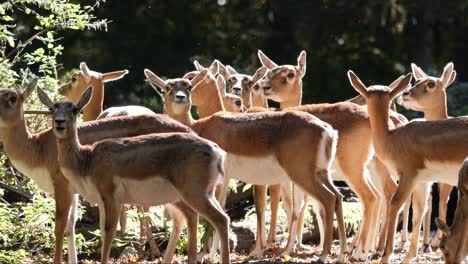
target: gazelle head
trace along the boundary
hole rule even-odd
[[[37,87],[38,96],[41,102],[48,107],[52,114],[53,126],[53,131],[57,138],[64,139],[70,137],[76,133],[76,128],[77,118],[82,110],[89,102],[92,96],[93,88],[92,86],[85,91],[79,100],[76,104],[68,101],[57,102],[53,103],[48,96],[41,88]]]
[[[19,124],[23,119],[23,115],[22,106],[24,102],[25,102],[37,85],[38,81],[37,79],[31,80],[26,89],[22,92],[16,89],[0,89],[0,128],[4,128],[13,127]]]
[[[192,92],[194,91],[197,85],[201,83],[208,73],[208,69],[204,69],[194,76],[191,80],[182,78],[169,79],[165,81],[155,74],[146,68],[144,71],[145,75],[152,84],[154,88],[159,87],[162,91],[164,98],[166,110],[170,113],[178,115],[184,114],[188,112],[192,104],[191,97]]]
[[[402,101],[402,105],[416,111],[422,111],[443,105],[444,107],[446,104],[446,88],[452,84],[456,77],[456,71],[454,71],[454,64],[451,62],[446,65],[440,78],[429,76],[419,67],[415,64],[411,64],[412,72],[416,82],[414,85],[403,93]]]
[[[238,113],[245,111],[245,107],[243,106],[243,102],[242,98],[236,95],[229,93],[226,92],[225,84],[225,80],[221,75],[217,75],[217,86],[220,94],[222,98],[225,110],[229,112]]]
[[[204,84],[209,85],[210,81],[216,83],[216,79],[215,76],[218,72],[219,66],[219,60],[214,60],[211,65],[207,68],[203,67],[196,59],[194,62],[195,69],[197,70],[189,72],[182,77],[183,79],[187,79],[191,81],[194,78],[204,69],[208,70],[207,76],[204,78],[202,83],[200,83],[200,88]],[[195,89],[197,90],[192,91],[192,101],[195,106],[201,105],[211,98],[211,95],[209,89]]]
[[[262,64],[269,69],[263,87],[265,94],[267,98],[279,102],[289,101],[292,98],[302,94],[302,79],[306,71],[306,52],[302,51],[299,56],[297,61],[297,65],[281,65],[279,66],[265,55],[260,49],[258,52],[258,56]]]
[[[80,70],[72,74],[70,81],[64,84],[58,88],[58,93],[66,97],[70,100],[76,102],[80,99],[85,90],[91,85],[102,85],[103,83],[120,79],[130,71],[126,70],[117,71],[106,73],[100,73],[89,69],[85,62],[80,62]]]
[[[229,65],[225,66],[220,63],[220,67],[219,72],[227,81],[227,92],[241,97],[245,103],[249,103],[250,101],[251,86],[253,81],[252,76],[245,74],[241,74],[237,72],[234,68]]]
[[[445,262],[448,263],[461,263],[456,261],[455,262],[456,252],[456,251],[459,245],[461,237],[457,235],[453,234],[451,228],[444,222],[438,218],[437,217],[435,221],[437,226],[441,231],[442,229],[442,238],[439,247],[444,256]]]
[[[348,75],[349,80],[354,89],[360,93],[366,100],[369,109],[377,109],[376,106],[384,106],[388,110],[390,106],[393,99],[400,94],[407,88],[410,83],[412,77],[410,73],[405,76],[401,76],[389,86],[373,85],[369,87],[366,87],[353,71],[349,70]]]

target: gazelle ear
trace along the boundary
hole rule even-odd
[[[195,67],[197,71],[200,71],[205,68],[196,60],[194,60],[194,62],[193,62]]]
[[[166,89],[166,82],[164,81],[159,77],[151,71],[149,69],[145,69],[144,72],[145,75],[152,85],[153,89],[157,89],[156,87],[157,87],[161,88],[164,92]],[[159,92],[158,90],[157,92]]]
[[[80,65],[80,69],[86,81],[87,82],[89,83],[91,79],[90,71],[85,62],[81,62]]]
[[[402,75],[399,77],[390,84],[389,87],[392,90],[396,88],[396,87],[399,83],[405,76],[406,75]]]
[[[227,69],[222,63],[218,61],[218,66],[219,68],[218,73],[224,77],[224,79],[228,79],[229,78],[229,74]]]
[[[453,70],[449,81],[447,85],[444,87],[446,89],[447,88],[455,81],[456,77],[456,72],[457,71]]]
[[[444,70],[441,77],[440,77],[442,84],[444,88],[447,87],[451,79],[453,70],[454,68],[454,64],[451,62],[449,62],[444,68]]]
[[[80,112],[87,106],[90,101],[92,97],[93,89],[93,85],[89,86],[83,94],[80,99],[76,105],[77,109],[78,107],[78,112]]]
[[[268,69],[266,68],[268,67],[263,66],[258,69],[257,70],[252,78],[252,83],[255,84],[256,82],[264,77]]]
[[[192,85],[192,91],[196,88],[199,83],[205,78],[208,73],[208,71],[206,68],[202,70],[192,79],[191,83]]]
[[[258,56],[262,64],[263,65],[267,67],[268,69],[272,69],[278,66],[276,63],[275,63],[270,59],[260,50],[258,50]]]
[[[306,53],[304,49],[300,54],[298,58],[298,67],[297,65],[302,78],[305,75],[306,71]]]
[[[363,97],[367,99],[368,95],[368,92],[366,87],[353,71],[349,70],[347,74],[350,82],[354,89],[360,93]]]
[[[210,65],[208,69],[213,75],[214,76],[218,73],[219,69],[219,62],[218,60],[214,60],[211,65]]]
[[[122,78],[127,74],[130,72],[127,70],[122,70],[120,71],[116,71],[102,74],[102,78],[103,82],[105,82],[114,81]]]
[[[451,234],[450,228],[448,226],[445,222],[440,219],[441,218],[436,217],[435,222],[438,228],[443,232],[445,236],[450,236]]]
[[[221,96],[224,98],[226,96],[225,79],[220,75],[218,75],[217,78],[217,87]]]
[[[53,103],[52,101],[46,93],[39,87],[37,87],[37,91],[39,100],[47,107],[51,110],[53,109]]]
[[[226,67],[229,74],[231,75],[238,74],[238,73],[234,68],[229,65],[226,66]]]
[[[414,76],[415,79],[418,80],[425,77],[428,77],[428,75],[419,67],[414,63],[411,63],[412,72]]]
[[[24,102],[32,93],[36,87],[38,83],[38,78],[35,78],[31,80],[24,91],[21,95],[22,101]]]
[[[390,97],[392,100],[401,93],[407,89],[410,84],[412,78],[412,74],[410,73],[408,73],[404,78],[400,80],[393,90],[391,90],[390,95]]]

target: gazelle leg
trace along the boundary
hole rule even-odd
[[[427,202],[431,184],[419,184],[414,188],[413,195],[413,210],[412,227],[413,225],[412,238],[408,253],[405,257],[402,262],[404,263],[408,263],[417,256],[419,243],[419,236],[421,228],[421,223],[424,216],[427,210]]]
[[[165,206],[169,214],[173,220],[173,229],[172,229],[169,241],[165,251],[162,263],[172,263],[172,259],[174,255],[176,248],[178,241],[179,243],[180,234],[182,233],[183,227],[185,223],[185,219],[183,213],[176,207],[171,205],[167,205]]]
[[[107,198],[103,198],[104,201],[102,205],[99,206],[100,217],[103,217],[103,220],[100,219],[101,227],[101,238],[102,243],[101,258],[101,263],[106,264],[109,262],[109,257],[112,245],[112,243],[115,233],[117,227],[120,209],[120,204],[118,204],[110,198],[105,197]]]
[[[401,239],[400,243],[398,247],[399,250],[403,250],[407,241],[408,235],[408,230],[409,212],[412,200],[411,195],[406,202],[403,210],[401,213],[402,221],[403,219],[402,226],[401,235]]]
[[[263,252],[266,245],[265,216],[266,198],[266,194],[267,186],[263,185],[253,185],[253,193],[256,211],[257,219],[257,231],[256,242],[254,250],[248,255],[257,258],[263,257]]]
[[[55,193],[56,191],[56,197],[63,197],[60,199],[56,199],[56,208],[55,212],[56,220],[54,232],[55,234],[55,244],[54,263],[59,264],[57,263],[62,263],[63,245],[65,231],[70,214],[70,210],[72,205],[73,194],[67,189],[61,190],[56,187]],[[69,253],[69,259],[72,254]],[[71,238],[68,239],[71,240]],[[73,241],[74,244],[74,238]]]
[[[280,200],[281,187],[280,183],[276,185],[271,185],[269,186],[270,194],[270,203],[271,211],[270,228],[266,246],[267,248],[271,247],[274,242],[275,242],[276,234],[276,229],[278,213],[278,209]]]
[[[300,212],[305,204],[303,199],[305,194],[303,190],[295,184],[293,182],[291,185],[293,197],[293,205],[291,219],[289,223],[289,232],[288,241],[285,248],[281,254],[282,255],[289,255],[291,251],[295,251],[297,235],[298,219]]]
[[[439,193],[439,219],[446,223],[447,208],[447,204],[450,197],[451,192],[453,188],[453,186],[446,184],[442,183],[438,183]],[[437,231],[431,241],[431,246],[434,248],[438,248],[442,237],[442,231],[438,228]]]
[[[395,233],[396,231],[396,223],[398,214],[401,209],[402,205],[408,200],[413,190],[416,182],[410,177],[415,175],[415,172],[411,175],[405,175],[405,177],[399,176],[400,180],[398,188],[393,197],[390,205],[387,218],[388,224],[387,233],[387,237],[385,249],[382,259],[382,263],[388,263],[391,255],[393,253]]]
[[[308,199],[307,195],[304,195],[303,202],[304,200],[304,205],[303,205],[298,218],[297,233],[297,247],[302,248],[303,248],[303,242],[302,244],[303,239],[304,223],[304,221],[305,213],[307,209],[307,205]]]
[[[67,227],[66,227],[68,251],[68,263],[78,263],[77,254],[75,243],[75,226],[77,218],[77,213],[79,201],[79,197],[78,194],[74,194],[72,199],[72,203],[68,220]]]
[[[121,206],[119,219],[120,227],[120,231],[125,234],[127,222],[127,206],[124,204]]]
[[[430,191],[429,189],[429,191],[427,205],[427,209],[423,219],[422,225],[423,227],[423,245],[420,249],[421,254],[422,253],[427,253],[432,251],[430,245],[429,246],[430,240],[430,228],[432,209],[432,195]]]
[[[138,206],[137,209],[142,216],[140,219],[140,232],[141,232],[140,236],[144,243],[145,240],[148,241],[151,251],[152,256],[155,257],[159,257],[161,254],[157,245],[153,238],[150,222],[149,213],[149,207],[142,207]]]

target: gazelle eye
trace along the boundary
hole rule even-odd
[[[259,85],[258,84],[254,86],[254,89],[257,90],[259,89]]]
[[[9,98],[10,103],[11,103],[15,104],[17,101],[17,97],[15,96],[13,96]]]
[[[435,83],[434,82],[430,82],[427,84],[429,88],[434,88],[435,87]]]
[[[58,103],[54,103],[53,106],[54,109],[56,109],[60,106],[59,105]]]
[[[289,78],[294,78],[295,75],[292,73],[290,73],[286,76]]]
[[[238,106],[241,106],[241,101],[238,100],[234,103]]]

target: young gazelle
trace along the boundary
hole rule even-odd
[[[302,98],[302,80],[306,70],[306,51],[300,52],[297,65],[278,65],[269,59],[263,52],[259,51],[258,55],[263,65],[270,68],[263,83],[263,92],[267,98],[279,102],[283,111],[303,111],[309,113],[330,124],[339,134],[339,139],[337,147],[337,156],[333,165],[333,181],[345,181],[358,196],[363,206],[363,219],[356,248],[351,258],[360,261],[366,261],[369,252],[373,250],[377,231],[379,207],[381,200],[381,196],[371,180],[367,167],[368,162],[372,157],[372,147],[371,132],[368,114],[364,108],[353,103],[345,102],[330,104],[312,104],[300,106]]]
[[[242,97],[244,104],[246,108],[251,108],[251,85],[258,80],[254,80],[252,76],[245,74],[241,74],[237,72],[234,68],[229,65],[225,66],[221,63],[219,63],[219,72],[227,81],[227,88],[228,92],[238,96]]]
[[[75,103],[79,100],[86,89],[91,85],[94,87],[93,94],[91,101],[87,107],[83,112],[83,121],[88,121],[95,120],[100,115],[103,110],[104,83],[120,79],[128,74],[128,70],[124,70],[105,73],[101,73],[90,70],[84,62],[80,62],[80,71],[72,74],[71,80],[60,87],[58,89],[59,94],[66,96],[67,100]]]
[[[445,262],[449,264],[458,263],[462,263],[466,258],[468,254],[468,180],[468,157],[464,162],[459,172],[458,185],[458,197],[457,206],[453,220],[453,225],[449,228],[444,221],[436,217],[436,223],[438,227],[443,233],[440,244],[440,248],[444,255]]]
[[[78,263],[75,246],[74,229],[76,217],[77,195],[61,172],[56,158],[57,154],[55,136],[50,128],[34,134],[29,133],[23,113],[23,105],[36,86],[37,81],[33,80],[24,92],[16,90],[0,89],[0,135],[7,155],[16,169],[36,182],[42,190],[55,196],[56,207],[55,240],[55,246],[54,263],[62,263],[62,249],[65,229],[67,229],[68,237],[68,263]],[[141,116],[114,118],[96,121],[88,122],[78,127],[80,141],[85,145],[102,139],[126,136],[133,136],[151,133],[164,132],[181,132],[192,133],[192,130],[168,117],[160,115]]]
[[[352,71],[348,71],[348,77],[353,87],[366,98],[372,130],[372,137],[376,154],[385,164],[393,174],[399,176],[399,182],[397,190],[392,199],[387,218],[388,223],[386,248],[381,262],[388,262],[393,250],[397,216],[403,204],[414,190],[425,195],[413,196],[413,208],[416,212],[413,221],[413,230],[420,230],[421,224],[421,217],[426,210],[430,184],[434,181],[455,185],[457,181],[454,171],[458,171],[459,167],[468,154],[468,118],[456,118],[438,121],[411,122],[404,126],[392,130],[388,123],[390,102],[407,88],[411,80],[411,74],[406,75],[393,90],[385,86],[375,85],[367,88]],[[414,243],[402,262],[409,262],[417,255],[418,243]],[[413,240],[418,241],[419,232],[413,232]],[[447,82],[448,78],[443,82]]]
[[[216,144],[190,133],[162,133],[103,140],[91,145],[81,145],[77,134],[76,123],[78,115],[91,98],[92,88],[87,89],[76,105],[70,102],[52,102],[42,90],[38,87],[39,99],[52,110],[53,130],[56,137],[60,169],[73,186],[86,200],[98,204],[100,213],[100,223],[102,239],[101,263],[108,263],[111,246],[118,220],[121,204],[127,203],[145,206],[164,204],[181,200],[207,219],[221,236],[222,263],[230,263],[228,237],[228,218],[219,205],[214,196],[215,187],[224,181],[223,165],[225,153]],[[190,235],[191,253],[189,262],[195,263],[194,252],[196,252],[196,232]]]
[[[413,76],[416,81],[415,85],[403,93],[402,101],[402,105],[413,110],[423,112],[425,120],[444,120],[449,118],[447,111],[447,98],[446,89],[452,84],[456,77],[456,73],[453,69],[453,63],[448,63],[445,67],[441,78],[428,76],[421,68],[414,64],[411,64]],[[439,183],[439,218],[444,221],[446,221],[447,202],[453,187],[447,184]],[[438,229],[431,242],[432,247],[438,247],[442,234],[442,230]],[[426,214],[426,219],[425,223],[430,223],[430,215]],[[430,243],[426,239],[423,243]],[[423,225],[426,229],[427,224]]]
[[[341,248],[339,260],[344,262],[344,254],[347,249],[342,211],[341,195],[334,186],[329,176],[329,167],[334,156],[335,145],[337,138],[336,132],[327,124],[309,114],[298,112],[277,113],[271,112],[248,114],[238,114],[218,113],[195,122],[192,118],[190,113],[192,86],[191,82],[186,79],[172,79],[164,81],[149,70],[145,70],[146,77],[157,86],[164,90],[165,102],[165,109],[170,116],[190,126],[201,136],[215,142],[228,153],[226,159],[225,168],[227,178],[233,177],[248,183],[264,185],[293,182],[294,194],[302,195],[301,188],[318,200],[326,211],[325,224],[325,242],[320,260],[325,261],[331,249],[334,212],[337,216]],[[297,231],[297,215],[293,216],[290,225],[290,237],[288,244],[293,243],[295,236],[291,237],[291,233]],[[216,252],[212,251],[210,258]],[[295,204],[299,209],[301,205]]]

